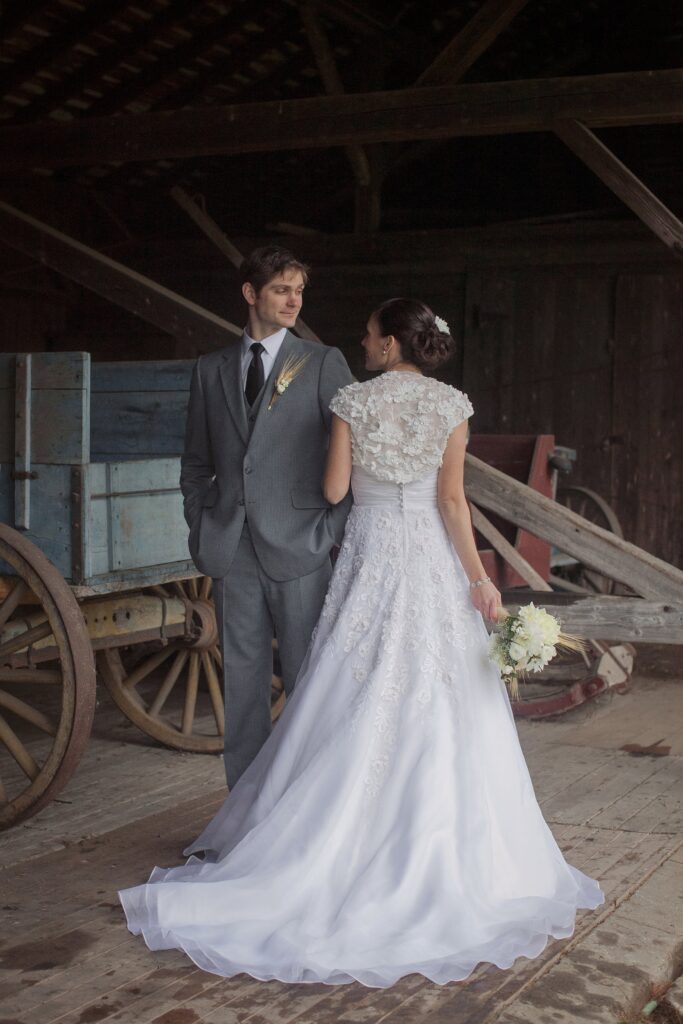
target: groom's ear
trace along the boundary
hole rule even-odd
[[[242,286],[242,293],[246,302],[251,306],[255,304],[257,295],[256,291],[250,282],[245,282]]]

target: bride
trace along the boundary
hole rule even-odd
[[[487,634],[481,615],[494,620],[501,599],[477,555],[462,483],[469,401],[465,394],[422,374],[444,363],[454,347],[446,324],[420,302],[394,298],[371,315],[363,343],[367,369],[385,371],[377,378],[342,388],[332,400],[333,425],[323,491],[328,501],[338,503],[352,486],[354,503],[325,603],[297,684],[273,733],[200,837],[188,848],[185,866],[154,870],[147,884],[120,892],[130,931],[143,936],[150,949],[179,948],[204,970],[227,976],[245,972],[258,979],[335,984],[354,981],[382,988],[415,971],[440,984],[465,978],[482,960],[508,968],[518,956],[537,957],[550,938],[571,935],[577,909],[598,907],[604,897],[597,883],[566,863],[538,807],[518,740],[504,684],[487,655]]]

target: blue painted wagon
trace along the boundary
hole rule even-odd
[[[0,755],[0,825],[7,826],[36,812],[51,800],[70,777],[88,741],[95,704],[96,665],[114,701],[130,720],[157,741],[182,750],[205,752],[221,751],[224,716],[218,644],[208,578],[199,577],[190,559],[179,483],[179,462],[192,361],[92,363],[87,352],[0,355]],[[274,715],[282,704],[274,677]]]

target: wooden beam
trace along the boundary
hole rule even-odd
[[[618,196],[657,236],[665,245],[679,256],[683,256],[683,223],[620,161],[616,155],[583,124],[575,120],[564,120],[557,123],[554,130],[558,136],[576,156],[594,172],[608,188]]]
[[[250,104],[244,103],[191,110],[84,119],[68,124],[42,123],[0,129],[0,170],[14,171],[32,167],[57,167],[191,157],[220,153],[230,154],[344,146],[349,144],[553,130],[559,119],[574,118],[594,126],[681,122],[683,118],[683,69],[593,76],[448,86]]]
[[[476,505],[471,505],[470,508],[473,525],[503,559],[508,562],[529,586],[537,590],[549,591],[553,589],[532,566],[481,511]]]
[[[635,593],[652,600],[683,602],[683,572],[630,543],[597,526],[558,503],[467,453],[466,457],[465,490],[470,500],[556,546],[559,550],[575,557],[588,566],[632,588]]]
[[[560,620],[565,631],[587,639],[595,635],[608,642],[621,641],[676,644],[683,644],[683,603],[670,604],[659,601],[648,601],[633,597],[591,596],[569,597],[565,595],[523,591],[517,594],[512,590],[503,595],[505,608],[512,611],[532,600],[539,605],[545,607]]]
[[[217,248],[225,255],[235,268],[239,270],[243,261],[243,256],[239,249],[231,242],[212,218],[180,187],[176,186],[170,190],[170,195]],[[320,342],[321,340],[309,326],[299,317],[296,322],[295,329],[301,337],[314,341]]]
[[[416,81],[416,86],[431,86],[453,84],[460,80],[481,55],[505,29],[519,12],[526,6],[529,0],[485,0],[481,7]]]
[[[159,284],[9,205],[0,201],[0,239],[13,248],[26,254],[167,332],[195,350],[207,351],[227,345],[233,336],[241,337],[242,329]]]

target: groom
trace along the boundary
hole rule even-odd
[[[248,306],[248,323],[241,340],[198,359],[192,379],[180,480],[192,558],[200,572],[211,576],[223,662],[225,702],[225,768],[228,785],[233,786],[269,735],[273,635],[277,636],[285,693],[291,693],[321,608],[331,573],[330,550],[341,538],[350,501],[330,507],[321,491],[331,419],[329,403],[336,390],[354,379],[340,350],[301,339],[291,332],[301,308],[309,269],[286,249],[270,245],[253,251],[241,266],[242,292]],[[283,369],[291,379],[283,391]]]

